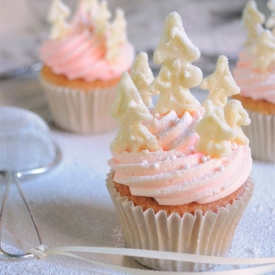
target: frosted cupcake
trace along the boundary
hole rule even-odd
[[[123,11],[117,8],[113,21],[110,21],[111,14],[107,7],[107,2],[103,1],[91,0],[81,1],[75,15],[69,24],[66,19],[70,14],[70,10],[59,0],[54,0],[51,7],[48,20],[52,23],[52,28],[50,39],[44,42],[41,48],[40,56],[44,66],[41,72],[41,80],[47,98],[54,122],[63,129],[69,131],[82,134],[96,133],[106,131],[115,127],[116,123],[109,115],[109,109],[115,97],[115,88],[123,72],[130,69],[134,58],[134,53],[133,46],[128,42],[126,32],[126,23]]]
[[[162,65],[158,76],[154,79],[148,64],[147,54],[142,53],[137,56],[131,76],[125,71],[117,88],[117,95],[111,110],[112,117],[117,120],[119,127],[117,135],[111,145],[112,158],[108,163],[112,169],[106,181],[108,189],[120,219],[127,247],[133,248],[219,256],[225,255],[229,248],[237,225],[252,195],[253,185],[250,176],[252,161],[248,141],[240,126],[249,124],[249,117],[238,100],[228,100],[227,97],[240,92],[228,68],[228,60],[224,55],[219,58],[216,70],[212,75],[202,81],[202,71],[191,63],[200,57],[199,51],[188,38],[183,28],[180,16],[174,12],[167,16],[162,36],[154,54],[154,63]],[[135,259],[144,265],[158,270],[175,271],[198,271],[208,269],[209,265],[194,263],[188,263],[141,258]],[[209,89],[209,98],[201,105],[188,90],[200,84],[202,88]],[[152,103],[151,95],[159,91],[159,99],[154,107]]]
[[[251,118],[252,122],[249,126],[244,129],[245,133],[249,138],[253,157],[260,160],[275,162],[275,38],[274,33],[275,27],[272,31],[272,18],[267,21],[271,29],[263,29],[262,25],[265,19],[264,15],[259,12],[254,1],[250,1],[246,6],[243,15],[243,21],[248,33],[247,39],[241,52],[234,73],[234,77],[236,82],[241,89],[240,95],[234,97],[240,100]],[[271,6],[271,0],[269,7],[275,9],[275,5]]]

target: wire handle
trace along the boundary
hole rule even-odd
[[[12,181],[13,178],[15,182],[20,195],[22,199],[30,217],[33,225],[35,229],[39,242],[39,244],[42,244],[42,239],[31,210],[24,195],[20,186],[17,174],[12,174],[6,171],[1,171],[0,173],[3,175],[8,178],[7,181],[6,188],[4,196],[1,207],[0,216],[0,255],[9,258],[21,259],[32,258],[36,255],[35,254],[30,252],[19,254],[13,254],[8,252],[3,249],[1,239],[2,235],[3,219],[8,197],[10,192],[10,188]]]
[[[30,252],[18,254],[13,254],[8,252],[3,249],[1,239],[2,235],[3,219],[8,197],[10,192],[10,187],[13,179],[15,183],[18,191],[23,201],[36,233],[39,242],[39,246],[43,244],[42,238],[37,225],[33,214],[25,196],[20,186],[19,178],[23,176],[40,174],[45,172],[49,170],[55,166],[59,163],[62,157],[61,151],[57,144],[54,144],[56,153],[56,157],[52,162],[45,166],[30,170],[20,172],[16,173],[11,173],[7,171],[0,171],[0,174],[7,178],[6,188],[1,207],[0,214],[0,255],[7,258],[22,259],[31,258],[35,257],[35,254]]]

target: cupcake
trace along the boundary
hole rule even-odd
[[[167,16],[162,36],[153,57],[155,63],[162,66],[158,75],[154,80],[148,64],[148,56],[143,52],[136,57],[131,76],[125,71],[118,85],[116,97],[111,109],[111,116],[118,121],[118,132],[111,145],[112,158],[108,162],[111,168],[106,184],[121,223],[125,241],[125,246],[131,248],[219,256],[224,256],[229,248],[237,225],[252,195],[253,185],[250,175],[252,162],[248,141],[240,126],[249,124],[249,117],[239,101],[227,98],[239,92],[239,88],[235,83],[228,67],[228,59],[222,55],[218,61],[216,71],[202,81],[202,71],[191,63],[200,57],[199,49],[194,46],[185,33],[180,16],[175,11]],[[191,263],[137,257],[136,260],[148,267],[159,270],[174,271],[198,271],[210,268],[209,264]],[[201,83],[201,88],[210,90],[206,101],[200,104],[188,89]],[[153,106],[150,95],[159,92],[158,102]]]
[[[130,70],[134,57],[134,50],[132,45],[128,42],[126,32],[126,23],[123,12],[120,8],[116,10],[114,18],[112,22],[110,20],[111,14],[107,7],[107,2],[94,0],[82,0],[75,14],[70,22],[66,22],[66,18],[70,15],[70,10],[59,0],[54,0],[51,7],[48,19],[52,26],[50,38],[43,43],[40,52],[40,56],[44,65],[41,71],[40,77],[52,115],[54,122],[61,128],[65,130],[81,134],[86,134],[103,132],[114,128],[116,125],[115,121],[109,116],[109,109],[115,97],[115,88],[121,76],[124,71]]]
[[[236,99],[240,100],[247,111],[252,121],[250,125],[243,130],[250,140],[250,144],[253,158],[265,161],[275,162],[275,39],[274,32],[275,28],[273,30],[264,29],[262,25],[265,19],[264,15],[259,12],[254,1],[249,1],[243,13],[243,21],[248,34],[243,48],[240,53],[236,67],[233,72],[235,80],[241,90],[239,95],[235,96]],[[270,16],[268,25],[272,28]],[[269,5],[271,9],[273,7]]]

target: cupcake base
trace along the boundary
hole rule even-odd
[[[82,134],[93,134],[107,131],[116,128],[116,122],[109,116],[109,110],[115,98],[115,88],[99,88],[91,89],[88,91],[74,89],[67,87],[57,86],[50,83],[43,79],[41,81],[52,116],[54,123],[62,129],[66,131]]]
[[[254,100],[251,98],[242,96],[239,94],[235,95],[232,97],[240,101],[245,109],[250,111],[255,112],[266,115],[275,115],[275,104],[272,103],[265,100]]]
[[[274,162],[275,164],[275,104],[264,100],[254,100],[250,98],[239,95],[234,95],[234,98],[240,100],[243,106],[248,113],[251,120],[251,124],[246,126],[242,128],[244,133],[250,141],[250,146],[253,158],[263,161]]]
[[[275,163],[275,115],[266,115],[248,110],[247,111],[251,120],[251,124],[243,128],[244,134],[249,138],[250,142],[249,146],[251,147],[252,158],[264,161],[273,162]]]
[[[113,180],[114,173],[112,171],[108,176],[106,183],[107,187],[112,199],[121,223],[126,247],[140,249],[186,253],[201,255],[216,256],[224,256],[230,247],[236,227],[252,195],[254,185],[251,179],[247,180],[242,196],[225,206],[220,208],[216,213],[211,210],[204,212],[201,210],[196,210],[194,214],[187,212],[180,216],[176,211],[167,215],[167,211],[161,210],[156,213],[151,207],[144,211],[141,206],[135,206],[133,202],[129,200],[127,196],[121,196],[116,189]],[[155,269],[166,271],[198,271],[210,269],[211,265],[207,264],[182,262],[142,258],[134,258],[145,266]]]
[[[82,80],[76,80],[70,81],[64,76],[55,75],[50,68],[44,66],[41,72],[40,80],[52,115],[53,120],[57,126],[66,131],[82,134],[93,134],[107,131],[115,128],[117,124],[115,120],[109,115],[109,110],[115,98],[116,91],[116,85],[119,79],[115,79],[111,81],[105,82],[96,81],[90,82],[86,82]]]

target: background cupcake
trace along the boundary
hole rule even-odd
[[[240,100],[248,112],[253,123],[244,129],[245,134],[249,137],[253,157],[260,160],[275,162],[275,42],[274,29],[275,21],[272,21],[272,15],[267,22],[271,30],[264,29],[262,25],[265,20],[264,15],[260,13],[254,1],[249,1],[245,8],[243,15],[243,21],[248,34],[247,38],[238,60],[237,65],[234,71],[234,77],[241,90],[240,94],[235,97]],[[269,8],[275,10],[274,1],[269,1]]]
[[[202,80],[202,72],[191,63],[200,57],[199,51],[188,38],[183,28],[180,16],[174,12],[167,16],[163,34],[154,54],[154,62],[162,65],[158,76],[153,80],[145,53],[141,53],[136,59],[132,76],[125,72],[118,85],[116,98],[111,110],[112,116],[118,121],[119,127],[117,135],[111,145],[112,159],[108,162],[112,169],[107,179],[107,186],[121,222],[126,246],[134,248],[218,256],[224,256],[229,248],[238,222],[252,194],[253,184],[249,178],[252,162],[248,141],[241,129],[241,125],[247,125],[251,121],[238,100],[227,100],[227,97],[240,92],[228,68],[228,60],[224,55],[219,58],[216,71],[202,82],[201,87],[209,90],[209,98],[201,105],[190,92],[188,88],[197,86]],[[135,258],[141,263],[151,268],[170,271],[196,271],[208,269],[210,265],[140,258]],[[153,107],[148,97],[157,90],[160,94],[157,103]],[[146,90],[144,83],[149,83]]]
[[[52,24],[52,29],[50,39],[44,42],[41,48],[40,55],[44,65],[41,72],[41,81],[45,91],[54,122],[63,129],[77,133],[85,134],[102,132],[111,129],[115,127],[115,121],[109,117],[109,108],[115,97],[115,87],[118,82],[123,71],[130,69],[134,56],[134,51],[132,45],[127,41],[126,28],[126,24],[123,11],[119,9],[116,10],[114,18],[110,23],[111,14],[107,7],[107,2],[94,0],[82,0],[72,20],[67,24],[66,19],[70,14],[70,10],[59,0],[54,0],[51,7],[48,19]]]

